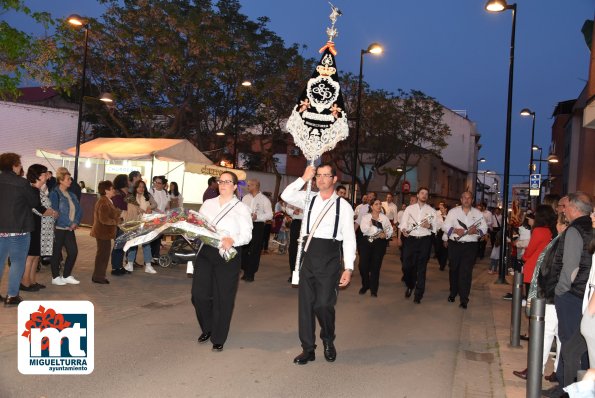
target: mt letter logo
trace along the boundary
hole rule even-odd
[[[21,374],[90,374],[94,367],[94,308],[92,303],[88,301],[23,301],[18,308],[18,368]]]

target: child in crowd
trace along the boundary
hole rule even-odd
[[[500,247],[502,243],[502,238],[500,234],[499,233],[496,237],[491,253],[490,258],[490,267],[488,272],[489,274],[493,274],[497,273],[498,264],[500,257]]]

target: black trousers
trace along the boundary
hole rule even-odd
[[[403,264],[404,278],[407,288],[415,290],[414,294],[416,299],[421,299],[423,297],[425,290],[426,272],[432,244],[432,236],[430,235],[420,238],[409,236],[403,243]]]
[[[51,263],[52,277],[55,278],[60,276],[60,262],[62,258],[62,248],[64,247],[67,253],[62,274],[63,278],[66,278],[70,276],[78,255],[78,248],[74,231],[69,230],[55,229],[54,232],[54,236],[53,253]]]
[[[228,262],[221,257],[217,249],[204,245],[194,261],[194,270],[191,293],[197,319],[202,332],[211,332],[211,340],[213,344],[224,344],[228,336],[238,285],[241,260],[241,252],[238,250],[238,256]]]
[[[379,286],[379,279],[380,271],[384,255],[385,255],[388,241],[385,239],[377,239],[370,243],[365,235],[361,243],[361,246],[359,266],[360,275],[362,280],[362,288],[371,290],[371,293],[377,294]]]
[[[558,334],[562,349],[556,373],[560,386],[565,387],[573,383],[576,376],[576,370],[583,369],[586,367],[581,367],[581,357],[585,352],[579,349],[580,345],[571,348],[575,349],[569,350],[568,344],[574,339],[578,340],[572,344],[580,343],[580,326],[582,315],[582,299],[569,292],[559,295],[555,295],[554,302],[558,319]],[[584,363],[588,362],[587,358]]]
[[[161,236],[150,242],[152,257],[157,259],[160,257],[160,253],[162,236]],[[145,263],[147,262],[145,259]]]
[[[253,222],[252,239],[250,243],[246,246],[242,260],[242,267],[245,276],[253,278],[259,267],[263,241],[264,230],[265,222]]]
[[[438,261],[440,270],[443,270],[446,266],[448,259],[448,248],[444,247],[444,243],[442,239],[443,237],[443,232],[441,229],[434,238],[434,246],[436,257]]]
[[[293,219],[290,225],[290,238],[288,250],[289,256],[289,264],[291,272],[293,272],[295,268],[296,256],[297,258],[298,242],[302,221],[301,219]]]
[[[484,238],[480,239],[478,243],[478,247],[477,256],[481,259],[483,259],[485,256],[485,252],[487,244],[487,242]]]
[[[320,337],[323,342],[332,343],[335,338],[335,307],[338,295],[338,286],[342,270],[340,259],[340,250],[342,242],[329,239],[312,238],[308,251],[304,256],[304,260],[300,272],[298,307],[299,337],[304,351],[312,351],[316,348],[315,341],[315,320],[317,319],[321,329]]]
[[[493,247],[495,244],[496,238],[500,232],[501,230],[501,228],[499,227],[495,227],[491,229],[489,233],[490,237],[491,246]]]
[[[270,222],[264,224],[263,237],[262,250],[267,250],[268,252],[270,236],[271,234],[272,225]]]
[[[458,294],[460,298],[460,303],[468,304],[471,287],[473,266],[474,268],[478,247],[478,242],[456,242],[449,239],[448,244],[449,270],[450,292],[450,297],[456,297]]]

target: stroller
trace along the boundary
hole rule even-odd
[[[161,267],[166,268],[180,263],[185,264],[189,261],[192,261],[195,257],[200,245],[200,240],[192,241],[183,235],[180,235],[173,241],[167,254],[162,254],[159,258],[158,262]]]

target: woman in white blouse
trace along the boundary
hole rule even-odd
[[[219,196],[205,201],[199,211],[217,230],[223,237],[220,244],[220,249],[227,250],[234,246],[238,251],[238,256],[226,262],[220,254],[219,249],[203,244],[197,255],[195,261],[192,288],[192,301],[202,333],[198,339],[199,344],[211,339],[213,351],[222,351],[228,335],[238,284],[241,263],[240,246],[248,244],[252,238],[252,219],[249,207],[240,201],[235,194],[237,188],[238,178],[233,172],[223,172],[217,182],[219,186]]]
[[[358,293],[364,295],[369,288],[372,297],[377,297],[380,270],[385,253],[388,241],[393,233],[392,223],[382,211],[382,202],[377,198],[370,206],[369,212],[363,216],[360,227],[363,237],[361,241],[359,269],[362,280],[362,287]]]

